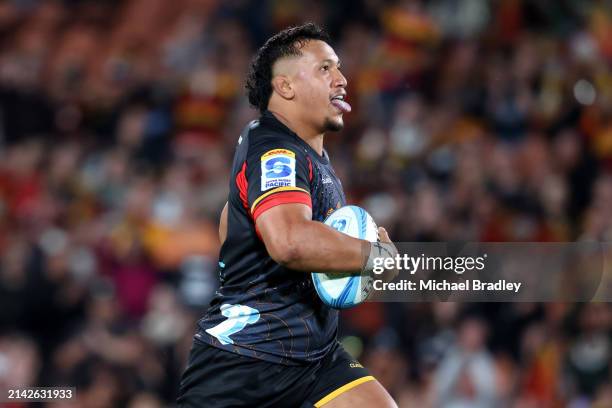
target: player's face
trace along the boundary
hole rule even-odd
[[[347,81],[340,71],[340,62],[333,49],[325,42],[318,40],[310,40],[301,49],[302,55],[299,59],[299,67],[296,79],[296,99],[302,116],[316,128],[322,132],[329,131],[337,131],[343,129],[343,114],[351,110],[350,105],[344,101],[346,94]]]

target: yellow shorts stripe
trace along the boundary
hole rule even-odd
[[[363,383],[374,380],[376,380],[372,375],[366,376],[352,381],[342,386],[330,393],[326,396],[314,404],[315,407],[318,408],[329,402],[338,396]]]
[[[306,190],[302,188],[290,186],[287,186],[283,187],[278,187],[265,193],[256,199],[251,207],[251,213],[253,212],[257,204],[262,200],[272,194],[283,191],[299,191],[304,192],[310,195],[310,193]]]

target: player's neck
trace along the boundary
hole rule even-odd
[[[314,150],[321,156],[323,155],[323,149],[324,133],[319,132],[303,123],[297,118],[292,115],[286,113],[282,114],[275,110],[270,109],[274,116],[303,140]]]

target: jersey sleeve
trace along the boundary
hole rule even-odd
[[[299,203],[307,205],[312,208],[310,185],[310,180],[312,176],[312,163],[300,147],[291,143],[281,141],[274,143],[265,143],[249,153],[246,164],[247,200],[250,213],[254,221],[267,210],[280,204]]]

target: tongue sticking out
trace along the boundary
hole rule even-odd
[[[333,99],[334,100],[331,100],[332,105],[333,105],[340,110],[345,113],[350,112],[352,108],[351,107],[347,102],[337,99]]]

